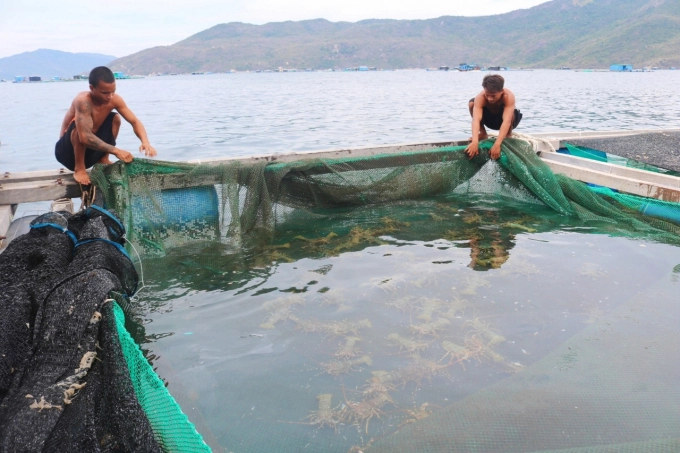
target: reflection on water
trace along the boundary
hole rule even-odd
[[[150,290],[141,300],[147,340],[145,347],[163,379],[211,443],[229,451],[372,451],[420,451],[438,439],[448,445],[462,441],[454,451],[531,451],[678,436],[668,427],[680,420],[680,415],[660,402],[656,373],[680,372],[664,355],[648,356],[640,341],[663,343],[663,352],[678,346],[678,310],[662,315],[649,308],[678,303],[673,268],[677,263],[677,247],[596,234],[594,230],[535,205],[521,205],[459,196],[401,203],[388,209],[374,206],[320,213],[316,222],[288,220],[280,230],[271,248],[225,256],[216,246],[177,251],[166,258],[144,261],[145,281]],[[530,438],[499,433],[494,444],[486,439],[507,406],[501,397],[519,385],[525,402],[559,399],[560,379],[582,366],[614,377],[621,362],[648,387],[646,398],[615,407],[624,415],[598,421],[599,441],[585,428],[573,431],[569,441],[550,435],[551,422],[525,417],[515,431],[543,433]],[[608,405],[613,396],[597,381],[584,381],[579,391],[594,403],[582,406]],[[633,433],[621,419],[634,418],[640,410],[662,414],[664,423],[641,421]],[[609,343],[605,337],[614,334],[629,338],[621,359],[621,341]],[[459,421],[471,437],[446,434]],[[639,317],[635,329],[620,321]],[[600,356],[602,344],[612,351],[612,357]],[[591,349],[599,354],[596,362],[588,362]],[[537,397],[551,385],[552,396]],[[578,416],[596,416],[595,408]],[[486,400],[489,391],[501,392]],[[475,427],[464,424],[474,419]]]

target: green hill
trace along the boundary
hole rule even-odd
[[[148,49],[111,62],[112,68],[134,74],[204,71],[253,70],[284,68],[343,68],[363,65],[384,68],[430,67],[443,65],[456,66],[462,62],[513,67],[554,67],[607,68],[614,63],[628,63],[637,66],[680,66],[680,0],[553,0],[532,8],[493,16],[473,17],[446,16],[425,20],[366,20],[354,23],[328,21],[323,19],[255,25],[240,23],[220,24],[172,45]]]

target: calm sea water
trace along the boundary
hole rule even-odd
[[[354,446],[371,451],[421,451],[454,445],[453,451],[522,452],[676,438],[680,416],[677,389],[678,361],[667,360],[680,346],[678,300],[680,274],[678,246],[608,234],[535,204],[500,202],[495,198],[448,195],[436,199],[334,212],[314,222],[285,225],[274,240],[278,247],[254,257],[233,256],[215,247],[188,247],[142,262],[145,289],[140,293],[135,338],[192,421],[216,451],[347,451]],[[479,90],[484,73],[398,72],[247,74],[162,77],[119,81],[118,91],[144,123],[161,160],[183,160],[411,142],[440,141],[467,138],[470,126],[466,102]],[[680,113],[679,72],[616,74],[545,70],[503,73],[524,115],[520,131],[609,130],[676,127]],[[0,84],[0,171],[23,171],[57,168],[52,152],[62,117],[74,95],[87,87],[82,82],[27,85]],[[133,151],[139,144],[129,127],[122,129],[118,145]],[[474,264],[496,257],[497,268]],[[351,228],[364,239],[352,241]]]
[[[247,73],[192,76],[169,76],[117,81],[118,92],[146,126],[151,142],[159,152],[158,159],[173,161],[363,146],[463,139],[470,135],[470,122],[466,102],[480,90],[484,72],[429,72],[421,70],[386,72],[292,73]],[[505,72],[506,86],[515,92],[524,117],[518,130],[525,133],[572,130],[615,130],[677,127],[680,116],[680,71],[663,71],[648,73],[623,73],[538,70]],[[62,119],[74,96],[88,87],[86,82],[32,84],[0,84],[0,170],[13,172],[58,168],[52,153]],[[136,153],[139,144],[129,125],[124,125],[119,136],[119,146]]]
[[[536,204],[501,202],[493,197],[447,195],[434,199],[320,212],[278,224],[273,247],[254,257],[220,251],[220,246],[199,244],[169,251],[167,257],[143,260],[146,289],[141,293],[136,337],[169,389],[216,452],[414,452],[445,451],[485,453],[531,452],[676,438],[680,415],[677,385],[680,363],[668,359],[680,346],[679,254],[677,246],[613,236]]]

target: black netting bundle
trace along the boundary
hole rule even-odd
[[[12,242],[0,257],[0,346],[2,350],[0,377],[0,450],[9,452],[26,451],[92,452],[97,451],[162,451],[149,422],[136,396],[125,359],[122,353],[113,313],[112,293],[132,295],[137,287],[137,273],[125,250],[120,245],[124,232],[117,219],[105,210],[91,208],[69,218],[65,213],[49,213],[35,220],[29,233]]]

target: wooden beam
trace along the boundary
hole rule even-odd
[[[0,185],[8,183],[53,180],[61,179],[64,181],[74,181],[73,176],[73,172],[63,168],[56,170],[47,170],[27,172],[15,172],[17,173],[5,172],[0,175]]]
[[[350,159],[351,165],[346,168],[332,169],[320,162],[315,165],[310,166],[300,173],[306,176],[324,174],[336,171],[356,170],[356,171],[376,169],[395,168],[402,167],[403,163],[393,157],[394,152],[386,153],[375,152],[376,148],[370,148],[371,154],[363,156],[355,161],[351,159],[361,157],[355,154],[349,155],[337,155],[333,153],[313,153],[305,157],[317,159],[325,158],[340,159]],[[153,187],[160,190],[188,187],[185,174],[160,174],[156,175],[139,175],[129,182],[133,190],[145,187]],[[422,145],[424,152],[413,152],[418,150],[414,148],[408,148],[408,150],[415,153],[408,157],[411,164],[426,164],[444,162],[460,159],[465,159],[459,154],[453,154],[441,151],[428,144],[427,146]],[[214,185],[221,183],[221,175],[217,173],[213,174],[206,173],[192,177],[191,187]],[[276,171],[276,166],[285,162],[303,161],[304,157],[296,155],[287,155],[282,159],[273,162],[265,168]],[[221,164],[237,159],[228,158],[223,160],[209,162],[210,166]],[[247,161],[253,163],[252,159]]]
[[[52,200],[65,197],[72,198],[80,197],[81,193],[79,185],[73,180],[73,173],[63,168],[58,170],[12,173],[7,172],[0,175],[0,205]],[[218,165],[229,162],[240,161],[244,163],[264,162],[275,163],[283,163],[311,159],[332,159],[368,157],[384,154],[392,154],[430,150],[452,146],[464,146],[468,144],[467,140],[410,144],[387,145],[348,149],[340,149],[286,153],[257,156],[233,156],[205,161],[201,160],[193,160],[188,162],[212,165]],[[570,138],[598,138],[617,137],[657,132],[680,132],[680,129],[662,130],[645,129],[631,131],[575,132],[537,133],[532,136],[548,141],[544,143],[538,142],[536,152],[547,154],[551,149],[547,142],[555,148]],[[179,181],[175,181],[173,177],[163,177],[163,188],[180,187],[184,185]],[[195,185],[205,185],[214,184],[211,178],[206,178]],[[380,163],[376,161],[365,165],[377,165]],[[636,180],[642,174],[632,177]],[[646,176],[643,181],[649,181]],[[587,164],[580,164],[587,168]]]
[[[0,184],[0,205],[5,205],[43,201],[50,201],[62,198],[77,198],[81,196],[81,190],[79,184],[72,180],[68,181],[59,178],[57,179],[23,182],[5,183]]]
[[[209,165],[219,165],[226,162],[239,161],[245,163],[249,163],[265,161],[272,163],[283,163],[299,161],[309,159],[333,159],[357,157],[368,157],[383,154],[390,154],[434,150],[438,148],[468,145],[470,141],[464,140],[453,141],[413,144],[400,144],[347,149],[338,149],[294,152],[256,156],[231,156],[223,158],[204,160],[191,160],[187,163],[197,163]]]
[[[640,129],[638,130],[616,131],[578,131],[568,132],[562,131],[556,132],[536,133],[530,134],[534,137],[538,138],[559,140],[560,142],[569,141],[569,139],[601,139],[617,137],[621,137],[653,133],[669,133],[680,132],[680,129]]]
[[[577,166],[585,170],[591,170],[631,179],[642,180],[651,184],[655,184],[680,189],[680,177],[629,167],[622,166],[566,154],[541,152],[539,155],[545,163],[548,161]]]
[[[7,233],[17,207],[16,205],[0,205],[0,249],[4,248],[5,240]]]
[[[661,184],[651,183],[647,180],[642,180],[620,175],[610,171],[600,171],[582,167],[573,163],[560,162],[556,160],[544,159],[544,161],[555,173],[562,174],[580,181],[603,186],[618,190],[629,194],[666,201],[680,203],[680,188],[676,183],[672,186]],[[611,164],[606,164],[602,163],[601,164],[611,166]],[[675,179],[680,181],[680,177]]]

